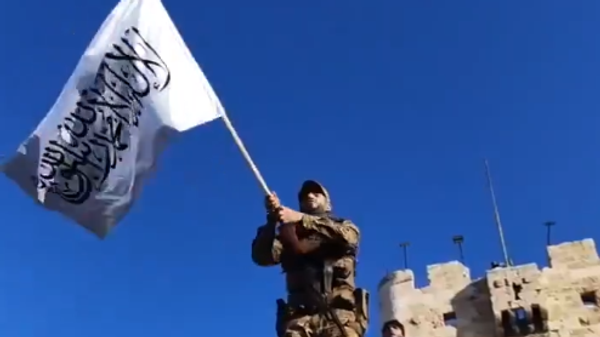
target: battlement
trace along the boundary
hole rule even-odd
[[[456,261],[427,266],[428,286],[416,288],[413,270],[402,270],[389,273],[379,284],[379,307],[381,314],[381,325],[390,320],[397,320],[403,324],[408,335],[412,337],[446,336],[475,337],[506,336],[544,336],[559,337],[566,336],[593,337],[600,336],[600,260],[593,240],[588,239],[580,241],[569,242],[547,247],[550,266],[540,270],[535,263],[506,267],[499,267],[488,270],[482,278],[472,280],[469,268]]]
[[[452,261],[452,262],[436,264],[427,266],[427,271],[429,282],[429,287],[437,289],[450,287],[451,288],[467,284],[471,281],[469,268],[467,268],[461,263],[457,261]],[[397,285],[399,284],[403,284],[402,289],[411,290],[415,290],[414,274],[411,269],[395,271],[387,275],[380,281],[379,286],[380,290],[384,286],[390,283]]]
[[[577,269],[596,266],[600,265],[600,259],[597,252],[594,240],[590,239],[586,239],[584,240],[564,243],[548,247],[547,249],[550,260],[550,267],[555,268]]]

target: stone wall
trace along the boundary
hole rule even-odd
[[[428,266],[427,271],[429,283],[425,288],[415,289],[414,273],[410,270],[393,272],[383,279],[379,287],[381,325],[394,318],[404,324],[408,337],[476,337],[529,336],[568,337],[600,337],[600,262],[593,239],[548,246],[549,267],[540,270],[535,263],[488,270],[483,278],[472,280],[468,268],[456,261]]]

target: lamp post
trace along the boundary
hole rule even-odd
[[[461,235],[454,235],[452,239],[454,244],[458,246],[459,254],[459,258],[461,263],[464,263],[464,256],[463,249],[462,245],[464,241],[464,237]]]

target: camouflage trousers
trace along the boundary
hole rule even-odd
[[[338,326],[334,321],[320,314],[316,314],[290,318],[284,322],[278,322],[278,329],[281,333],[280,337],[344,337]],[[358,321],[354,311],[335,309],[334,311],[344,327],[347,337],[362,337],[364,333],[362,326]]]

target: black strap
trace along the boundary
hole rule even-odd
[[[330,305],[333,289],[332,285],[333,283],[333,261],[329,260],[325,260],[324,264],[323,275],[323,289],[321,289],[320,297],[322,305],[321,310],[324,316],[332,320],[339,329],[343,337],[348,337],[347,333],[343,325],[334,310]]]
[[[326,260],[323,266],[323,286],[322,284],[323,289],[321,289],[321,290],[328,300],[330,300],[333,289],[333,262],[328,260]]]

